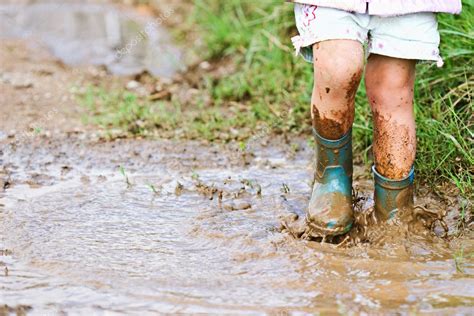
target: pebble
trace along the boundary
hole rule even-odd
[[[232,202],[224,204],[223,207],[224,209],[229,211],[242,210],[250,209],[251,208],[251,204],[249,202],[243,201],[232,201]]]
[[[137,89],[140,85],[141,84],[137,81],[134,80],[130,81],[126,84],[126,88],[129,90],[133,90]]]
[[[210,69],[210,65],[211,66],[209,62],[205,61],[204,61],[199,64],[199,65],[201,69],[206,70]]]
[[[27,75],[15,73],[6,73],[1,76],[1,81],[5,83],[9,83],[16,89],[25,89],[33,87],[33,80]]]
[[[16,89],[25,89],[33,87],[33,83],[29,81],[21,81],[17,82],[12,82],[13,87]]]

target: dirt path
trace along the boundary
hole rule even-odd
[[[87,70],[77,70],[68,68],[61,62],[55,58],[43,47],[32,48],[26,41],[18,40],[2,40],[0,47],[0,63],[1,67],[0,88],[2,92],[2,109],[0,117],[2,123],[1,130],[16,138],[36,129],[37,134],[57,132],[69,132],[79,129],[85,130],[79,118],[83,112],[76,102],[74,95],[70,90],[75,86],[82,86],[83,78],[88,75]]]

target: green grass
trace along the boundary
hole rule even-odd
[[[175,98],[170,102],[156,103],[140,100],[130,93],[113,93],[95,88],[89,89],[83,100],[95,114],[96,123],[109,128],[119,128],[128,134],[170,136],[183,136],[187,138],[205,138],[211,140],[244,140],[263,132],[302,134],[310,137],[310,126],[309,103],[312,85],[312,67],[301,59],[294,56],[289,38],[296,33],[291,5],[279,0],[254,1],[248,0],[197,0],[186,24],[181,31],[183,38],[189,30],[196,31],[203,41],[203,46],[197,48],[202,58],[214,62],[223,61],[234,66],[235,70],[221,77],[211,73],[204,76],[197,89],[210,97],[211,104],[199,101],[184,104]],[[454,183],[465,197],[472,197],[473,153],[473,104],[472,99],[474,83],[474,9],[472,1],[464,1],[464,10],[460,16],[444,14],[439,15],[439,24],[442,36],[441,50],[446,65],[440,69],[431,64],[422,64],[418,66],[415,107],[417,122],[418,148],[416,166],[418,178],[434,186],[446,180]],[[371,153],[372,130],[371,115],[362,84],[356,99],[357,104],[354,128],[354,149],[357,160],[371,165]]]

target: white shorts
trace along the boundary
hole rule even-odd
[[[303,4],[295,4],[295,17],[299,35],[291,38],[297,54],[300,53],[309,62],[313,61],[312,45],[325,40],[346,39],[358,41],[366,46],[367,56],[371,53],[405,59],[436,61],[440,68],[443,63],[439,53],[439,47],[440,37],[435,13],[427,12],[385,17],[365,14],[354,13],[336,9]]]

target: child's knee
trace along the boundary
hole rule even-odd
[[[346,98],[353,98],[355,95],[361,79],[363,71],[363,63],[358,60],[352,60],[345,58],[347,56],[334,56],[334,57],[319,61],[315,66],[316,69],[315,74],[315,85],[319,85],[319,89],[323,89],[326,94],[332,94],[332,96],[338,96]]]
[[[396,79],[395,82],[386,84],[380,83],[376,85],[366,84],[367,89],[366,90],[370,105],[373,111],[385,116],[386,115],[405,115],[403,114],[411,115],[413,108],[413,84],[405,84],[401,82],[396,82]]]
[[[387,111],[391,112],[396,111],[406,111],[412,108],[414,90],[413,89],[415,76],[414,67],[410,62],[406,62],[400,65],[385,65],[381,62],[377,61],[373,62],[369,62],[365,77],[366,89],[368,98],[373,109],[382,112]]]
[[[372,106],[378,108],[382,108],[391,105],[398,107],[403,107],[407,106],[410,107],[413,101],[413,86],[410,82],[403,79],[397,78],[392,81],[388,80],[379,81],[375,84],[366,82],[367,86],[367,94]]]

